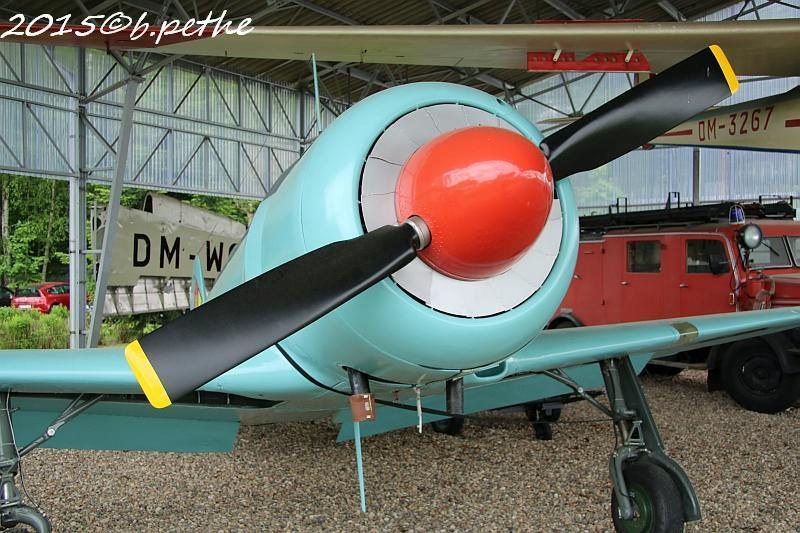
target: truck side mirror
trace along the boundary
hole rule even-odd
[[[728,260],[726,256],[722,254],[709,254],[709,269],[712,274],[717,275],[726,273],[730,271],[730,265]]]

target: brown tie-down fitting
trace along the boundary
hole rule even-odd
[[[370,393],[364,393],[362,394],[354,394],[349,397],[350,404],[353,422],[360,422],[375,420],[375,403],[374,396]]]

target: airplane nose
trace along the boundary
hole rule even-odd
[[[450,277],[465,280],[484,279],[504,272],[533,245],[545,225],[553,200],[553,178],[547,159],[534,143],[520,134],[497,127],[475,126],[449,132],[433,139],[417,150],[403,167],[396,188],[395,202],[398,219],[402,221],[415,214],[426,222],[432,236],[430,245],[419,253],[420,258],[433,268]]]

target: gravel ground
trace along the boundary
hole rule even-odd
[[[608,422],[560,424],[554,427],[554,441],[534,441],[531,428],[521,413],[493,413],[470,420],[462,437],[450,437],[428,430],[421,436],[409,429],[367,439],[364,444],[368,514],[359,514],[353,445],[335,444],[336,426],[328,421],[301,424],[242,428],[234,454],[175,454],[38,450],[25,460],[28,491],[51,518],[56,532],[347,530],[467,530],[610,531],[609,509],[610,487],[606,465],[614,441]],[[676,378],[645,378],[645,388],[670,454],[684,466],[699,493],[704,520],[689,527],[688,531],[800,531],[800,408],[776,416],[742,411],[723,392],[706,393],[704,373],[689,370]],[[567,422],[597,418],[597,413],[584,403],[567,406],[561,420]]]

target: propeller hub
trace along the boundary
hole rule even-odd
[[[553,201],[553,178],[548,162],[539,148],[527,138],[517,133],[497,127],[475,126],[448,132],[430,141],[417,150],[403,167],[396,188],[396,211],[400,221],[415,216],[421,217],[430,229],[432,243],[418,254],[431,267],[453,278],[468,280],[484,279],[504,272],[533,245],[545,225]]]

